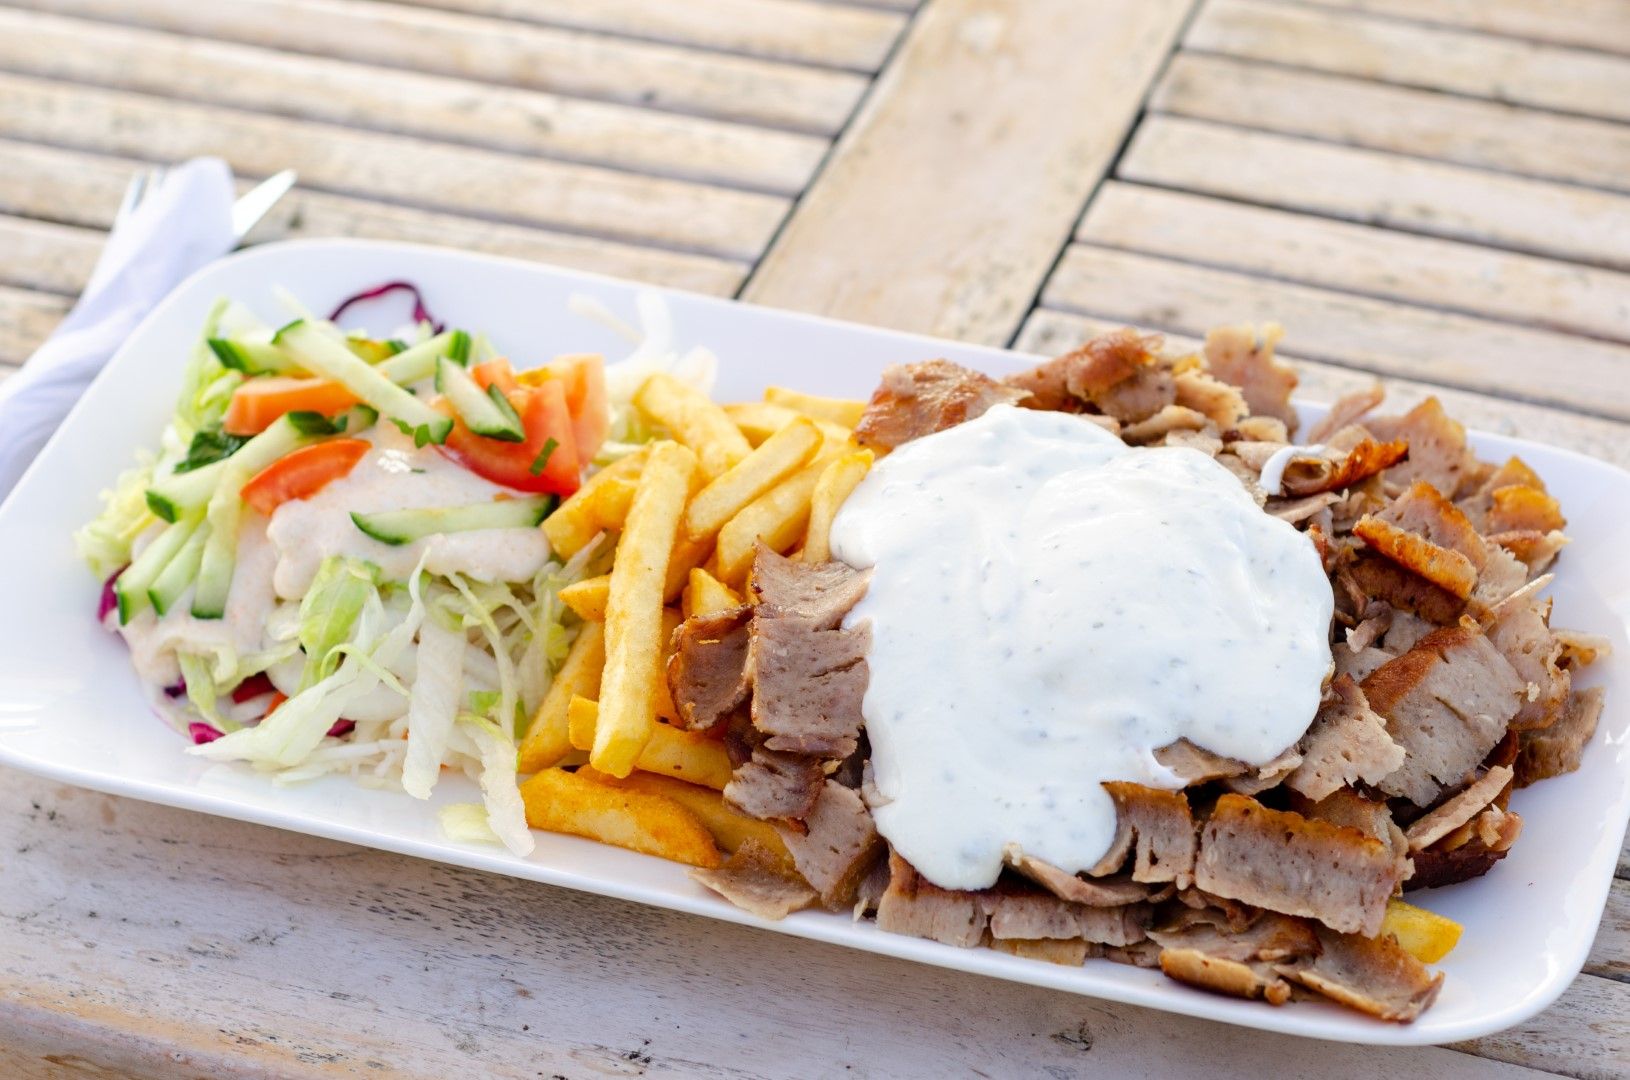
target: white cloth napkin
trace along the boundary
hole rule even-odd
[[[234,192],[230,168],[218,158],[198,158],[168,170],[156,190],[150,189],[136,210],[113,229],[81,298],[53,334],[18,372],[0,384],[0,500],[7,494],[84,390],[143,318],[183,279],[236,246],[231,219]]]

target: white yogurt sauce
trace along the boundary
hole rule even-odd
[[[1295,528],[1262,512],[1233,475],[1202,452],[1181,448],[1133,449],[1081,418],[1003,405],[970,422],[906,444],[879,462],[844,505],[831,529],[834,555],[853,566],[874,568],[869,591],[845,622],[871,624],[870,683],[862,705],[872,749],[877,828],[920,873],[941,887],[975,889],[993,884],[1011,847],[1074,873],[1093,866],[1109,850],[1117,813],[1101,782],[1120,779],[1170,789],[1181,784],[1151,753],[1183,736],[1217,754],[1263,764],[1302,736],[1314,715],[1331,661],[1327,635],[1334,601],[1316,550]]]
[[[517,493],[477,476],[429,447],[415,449],[410,439],[384,421],[362,436],[376,444],[347,476],[328,485],[310,498],[283,503],[273,514],[268,534],[278,556],[273,580],[278,597],[300,598],[310,586],[323,559],[333,554],[360,557],[379,565],[387,579],[406,580],[428,546],[427,571],[437,575],[456,573],[482,581],[530,581],[551,555],[547,539],[540,529],[494,529],[436,535],[422,541],[398,546],[384,544],[359,531],[350,513],[459,506],[489,501],[501,493],[512,496]]]
[[[1284,473],[1291,462],[1298,459],[1310,459],[1318,457],[1327,448],[1322,444],[1313,444],[1305,446],[1288,445],[1273,453],[1264,464],[1259,477],[1259,485],[1266,495],[1277,496],[1282,494]]]

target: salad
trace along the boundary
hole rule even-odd
[[[537,525],[592,472],[649,441],[653,433],[628,404],[641,381],[662,370],[706,390],[716,364],[703,349],[676,354],[661,299],[642,295],[637,331],[588,298],[574,298],[573,309],[611,325],[635,345],[630,355],[608,368],[599,355],[567,355],[521,370],[479,332],[441,326],[408,283],[393,282],[350,298],[325,320],[285,295],[292,319],[275,326],[233,300],[215,304],[188,359],[176,407],[158,442],[104,494],[104,511],[75,535],[78,550],[105,583],[100,616],[122,638],[155,709],[208,760],[245,762],[287,784],[338,772],[427,799],[445,767],[478,781],[484,802],[444,807],[443,828],[457,839],[499,841],[520,855],[533,847],[516,781],[517,742],[582,624],[560,600],[561,589],[604,571],[613,554],[599,536],[562,561]],[[386,335],[343,329],[338,322],[354,305],[400,292],[413,294],[413,322]]]

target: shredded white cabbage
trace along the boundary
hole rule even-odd
[[[465,632],[444,627],[439,618],[431,617],[422,624],[419,631],[418,668],[407,716],[407,747],[402,769],[402,785],[408,793],[419,799],[428,799],[448,753],[448,741],[456,719],[463,690],[463,663],[467,646]]]
[[[600,323],[635,344],[633,350],[621,360],[608,363],[604,371],[611,422],[608,438],[595,460],[602,464],[625,455],[651,439],[654,433],[631,403],[634,395],[647,378],[659,372],[670,374],[710,395],[717,377],[718,359],[712,352],[698,345],[680,353],[674,344],[671,312],[660,294],[645,289],[635,296],[639,330],[628,325],[599,300],[585,294],[573,294],[568,300],[569,311]]]

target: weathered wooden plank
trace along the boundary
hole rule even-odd
[[[866,108],[841,141],[819,183],[808,193],[747,285],[746,296],[756,302],[980,341],[1003,342],[1018,325],[1058,248],[1136,114],[1145,83],[1164,57],[1190,5],[1188,0],[1113,0],[1093,5],[1054,0],[1012,6],[992,0],[940,0],[922,11]]]
[[[0,8],[0,70],[245,109],[253,112],[324,121],[546,157],[599,164],[646,173],[795,195],[806,185],[829,145],[820,137],[395,70],[100,23]]]
[[[1484,247],[1189,194],[1110,181],[1099,187],[1076,234],[1083,241],[1260,275],[1622,341],[1630,341],[1630,274],[1495,250]]]
[[[1630,53],[1630,8],[1618,0],[1547,0],[1543,4],[1528,0],[1308,0],[1313,4],[1385,15],[1591,49]]]
[[[1537,177],[1630,191],[1630,127],[1617,123],[1570,116],[1331,75],[1288,70],[1230,58],[1185,52],[1176,55],[1151,100],[1156,111]]]
[[[411,241],[547,262],[720,295],[732,295],[745,275],[746,264],[702,255],[680,253],[366,201],[298,188],[285,197],[251,235],[252,242],[289,238],[335,237]],[[139,162],[0,140],[0,212],[104,230],[109,227],[127,181],[139,166]]]
[[[365,0],[35,0],[8,0],[9,6],[98,18],[126,24],[480,81],[829,134],[841,128],[865,89],[866,79],[860,75],[634,41]]]
[[[175,1076],[162,1053],[182,1054],[187,1075],[320,1077],[379,1075],[407,1077],[663,1074],[722,1078],[844,1075],[902,1077],[1054,1075],[1259,1077],[1265,1059],[1281,1074],[1380,1080],[1423,1073],[1446,1080],[1540,1075],[1441,1049],[1394,1049],[1332,1044],[1261,1033],[954,973],[680,915],[51,785],[8,771],[0,784],[0,839],[9,860],[0,899],[0,1046],[22,1026],[38,1061],[42,1030],[88,1063]]]
[[[1587,973],[1630,983],[1630,881],[1619,879],[1613,883],[1600,927],[1585,966]]]
[[[57,324],[71,305],[71,300],[63,296],[0,285],[0,364],[17,365],[26,360]]]
[[[1530,400],[1630,420],[1630,348],[1313,287],[1209,269],[1138,254],[1074,245],[1066,252],[1042,296],[1046,306],[1196,334],[1228,322],[1276,320],[1285,326],[1296,354],[1382,372]]]
[[[1437,396],[1451,414],[1474,428],[1546,442],[1585,453],[1624,468],[1630,468],[1630,425],[1619,422],[1383,374],[1380,379],[1387,389],[1387,411],[1403,411],[1429,396]],[[1073,349],[1093,335],[1131,323],[1129,319],[1087,316],[1040,307],[1031,314],[1014,347],[1041,355],[1055,355]],[[1289,335],[1280,353],[1295,362],[1300,379],[1297,393],[1311,400],[1331,402],[1343,394],[1372,385],[1377,375],[1310,359],[1298,351],[1299,335]],[[1170,325],[1151,320],[1136,325],[1166,333],[1168,346],[1178,350],[1197,348],[1200,341]],[[1630,848],[1628,844],[1620,862],[1619,876],[1630,876]],[[1221,321],[1244,322],[1244,315]]]
[[[508,154],[127,94],[0,74],[0,136],[162,161],[215,152],[247,175],[265,175],[292,166],[309,187],[439,209],[748,259],[758,256],[786,212],[787,201],[782,197],[709,187],[685,181],[631,175],[596,167],[528,159]]]
[[[76,296],[89,276],[102,246],[103,236],[94,230],[0,215],[0,283],[38,291]]]
[[[1534,1018],[1497,1034],[1455,1045],[1457,1049],[1488,1059],[1507,1062],[1585,1080],[1623,1080],[1630,1075],[1630,984],[1582,974],[1554,1005]]]
[[[1117,170],[1122,178],[1414,231],[1619,268],[1630,267],[1630,197],[1367,150],[1165,116],[1153,116],[1141,124]]]
[[[806,0],[691,0],[681,5],[662,0],[396,0],[422,6],[628,36],[636,38],[774,59],[872,72],[880,66],[905,22],[901,14],[873,9],[817,3]]]
[[[1307,68],[1543,108],[1621,120],[1630,119],[1630,60],[1620,57],[1329,10],[1258,0],[1212,0],[1201,10],[1185,38],[1185,47],[1302,68]],[[1533,5],[1537,13],[1547,12],[1549,4]]]

